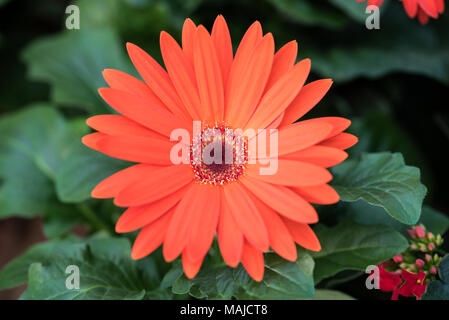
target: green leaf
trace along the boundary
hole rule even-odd
[[[392,218],[383,208],[369,205],[365,202],[359,200],[349,204],[343,216],[351,219],[358,223],[366,225],[381,224],[389,226],[407,236],[406,230],[411,228],[411,225],[404,224]],[[449,228],[449,218],[442,213],[424,204],[420,218],[417,224],[423,224],[427,230],[435,234],[444,234]]]
[[[424,295],[422,296],[422,300],[449,300],[449,255],[446,255],[440,263],[439,266],[439,272],[440,280],[436,280],[427,285],[426,291]]]
[[[0,217],[5,217],[14,214],[29,217],[42,213],[48,209],[48,202],[54,198],[52,181],[64,156],[68,151],[68,146],[72,138],[64,120],[53,108],[43,104],[38,104],[30,107],[22,111],[4,116],[0,121],[0,134],[2,138],[0,142]]]
[[[273,253],[269,253],[264,255],[265,261],[265,273],[262,282],[255,282],[241,265],[235,269],[225,266],[204,269],[192,280],[187,279],[182,273],[182,268],[179,263],[173,270],[169,278],[173,279],[172,292],[176,294],[189,294],[194,297],[200,299],[206,298],[213,299],[229,299],[232,297],[239,299],[289,299],[312,298],[314,294],[313,273],[314,262],[310,255],[302,253],[296,262],[287,261],[279,257]]]
[[[315,290],[315,295],[313,299],[311,300],[355,300],[354,298],[342,292],[336,290],[322,289],[319,289]]]
[[[422,215],[420,220],[418,224],[421,223],[425,226],[427,230],[435,234],[439,234],[443,235],[449,228],[449,220],[448,216],[428,206],[424,206]]]
[[[82,257],[82,251],[85,247],[85,245],[74,238],[70,240],[55,240],[35,245],[29,249],[24,253],[7,264],[0,272],[0,289],[6,289],[18,286],[27,282],[28,272],[29,266],[34,263],[39,262],[46,265],[50,264],[54,261],[62,260],[69,256],[77,259]]]
[[[22,256],[10,263],[0,275],[0,284],[4,287],[10,287],[21,283],[25,280],[24,271],[28,269],[28,284],[27,289],[21,299],[62,299],[66,300],[81,299],[143,299],[146,294],[153,297],[163,296],[161,289],[157,288],[148,273],[150,269],[153,273],[157,271],[147,263],[133,261],[130,256],[131,249],[129,240],[114,238],[92,238],[85,241],[66,241],[50,242],[35,246]],[[67,267],[73,265],[79,267],[80,283],[80,289],[69,289],[66,285],[66,279],[70,275],[66,273]]]
[[[296,262],[287,261],[273,254],[265,255],[266,259],[266,271],[262,282],[257,282],[251,279],[243,267],[239,267],[234,273],[235,280],[242,289],[237,292],[236,297],[240,299],[293,299],[312,298],[314,295],[314,284],[313,277],[314,261],[309,254],[301,253]]]
[[[314,230],[322,246],[322,250],[319,252],[311,253],[315,261],[315,269],[314,274],[315,282],[318,283],[325,278],[332,276],[341,271],[346,270],[365,270],[368,265],[375,265],[392,257],[406,250],[408,246],[408,242],[401,234],[387,226],[379,225],[364,226],[347,220],[333,227],[327,227],[323,225],[319,225]]]
[[[70,154],[67,158],[61,165],[55,180],[56,186],[56,191],[59,199],[64,202],[71,203],[81,202],[90,198],[90,193],[95,186],[104,179],[113,174],[129,166],[128,162],[123,161],[106,156],[96,151],[90,149],[81,144],[80,139],[76,139],[77,146],[72,149]]]
[[[0,134],[2,138],[0,142],[0,219],[13,215],[17,216],[32,217],[38,215],[44,215],[44,231],[49,238],[60,236],[66,233],[74,224],[85,221],[85,218],[80,215],[79,208],[62,204],[59,200],[66,202],[78,202],[89,198],[91,190],[96,184],[109,175],[124,168],[127,163],[104,156],[90,150],[81,144],[81,136],[84,132],[80,128],[79,121],[67,122],[55,108],[43,104],[39,104],[25,108],[19,112],[10,114],[0,119]]]
[[[58,104],[81,107],[90,113],[105,113],[111,110],[101,99],[97,92],[98,88],[106,86],[101,73],[106,68],[112,68],[126,71],[130,69],[128,61],[124,56],[124,44],[121,44],[116,34],[108,28],[81,30],[70,31],[57,35],[37,39],[23,51],[23,59],[29,68],[29,77],[33,80],[48,82],[51,86],[52,101]]]
[[[427,191],[426,187],[420,182],[420,172],[418,168],[406,166],[402,155],[398,153],[393,154],[385,152],[383,153],[363,154],[356,159],[347,161],[334,168],[334,176],[333,185],[339,194],[342,201],[352,202],[361,199],[372,205],[383,207],[390,215],[399,221],[406,224],[415,224],[419,219],[421,213],[422,203]]]

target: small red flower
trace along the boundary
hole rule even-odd
[[[424,281],[426,274],[420,270],[419,270],[418,274],[409,272],[403,269],[400,276],[404,279],[404,283],[401,286],[399,290],[399,294],[406,297],[415,296],[418,301],[424,293],[426,289],[426,285]]]
[[[382,265],[379,265],[379,286],[380,290],[385,292],[389,292],[393,291],[392,300],[398,300],[399,291],[402,280],[399,274],[397,273],[390,272],[384,269],[384,264],[380,264]]]

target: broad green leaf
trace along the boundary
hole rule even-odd
[[[23,60],[28,66],[30,79],[47,82],[51,85],[52,102],[64,105],[81,107],[90,113],[108,113],[112,110],[103,102],[97,92],[98,88],[106,86],[101,73],[105,68],[112,68],[126,71],[130,69],[128,61],[124,58],[124,43],[120,43],[116,34],[110,29],[87,29],[81,28],[80,30],[70,31],[60,34],[38,39],[29,45],[23,52]]]
[[[383,208],[369,205],[365,202],[358,200],[358,201],[348,204],[347,208],[342,216],[347,217],[358,223],[366,225],[381,224],[389,226],[400,232],[404,235],[407,236],[406,230],[411,228],[411,225],[404,224],[392,218]],[[423,224],[427,230],[435,234],[444,234],[449,228],[449,218],[444,214],[425,205],[422,210],[422,213],[419,220],[416,224]]]
[[[239,299],[289,299],[312,298],[314,294],[313,276],[312,276],[314,264],[313,259],[307,254],[300,254],[296,262],[290,262],[283,259],[273,253],[269,253],[264,255],[265,261],[265,271],[263,281],[257,282],[252,279],[241,265],[234,269],[226,266],[222,266],[203,269],[194,279],[190,280],[185,277],[182,273],[182,268],[179,263],[173,270],[168,278],[172,279],[172,292],[176,294],[189,294],[194,297],[200,299],[204,298],[215,299],[229,299],[232,297]]]
[[[424,295],[422,296],[422,300],[449,300],[449,255],[446,255],[439,265],[439,272],[440,280],[436,280],[427,285],[426,291]]]
[[[78,122],[67,122],[56,109],[47,105],[40,104],[28,107],[21,111],[10,114],[0,119],[0,133],[2,137],[0,141],[0,218],[14,215],[28,217],[39,215],[44,215],[44,230],[47,236],[51,238],[64,234],[75,224],[87,220],[81,214],[79,207],[65,205],[59,201],[70,202],[85,200],[89,198],[91,189],[105,177],[123,168],[126,163],[97,154],[81,144],[81,131]],[[57,190],[55,194],[55,185]]]
[[[355,300],[354,298],[342,292],[336,290],[322,289],[319,289],[315,290],[315,295],[313,299],[311,300]]]
[[[334,168],[334,176],[333,185],[339,194],[342,201],[351,202],[361,199],[372,205],[383,207],[390,215],[399,221],[406,224],[415,224],[419,219],[421,213],[422,203],[427,191],[425,186],[420,181],[420,172],[418,168],[406,166],[402,155],[398,153],[392,154],[384,151],[384,153],[362,154],[356,159],[347,161]]]
[[[28,283],[26,292],[22,295],[21,299],[54,299],[61,300],[88,299],[103,299],[107,300],[114,299],[143,299],[146,294],[150,297],[163,296],[161,290],[155,286],[152,277],[148,275],[149,270],[156,271],[147,263],[133,261],[130,256],[131,249],[129,239],[105,238],[92,238],[85,241],[73,241],[51,242],[35,246],[23,256],[13,261],[1,275],[1,279],[10,279],[11,269],[18,266],[21,271],[19,275],[16,270],[14,285],[24,281],[23,270],[29,266],[28,275]],[[79,267],[80,283],[80,289],[71,289],[66,286],[66,280],[69,275],[66,271],[67,267],[72,265]],[[13,284],[9,280],[9,285]]]
[[[364,271],[368,265],[375,265],[392,257],[406,250],[408,246],[408,242],[401,234],[387,226],[377,225],[365,226],[346,220],[333,227],[327,227],[323,225],[319,225],[314,230],[322,246],[322,251],[311,253],[315,263],[314,277],[316,283],[341,271],[346,270],[360,270]]]
[[[422,215],[420,220],[418,224],[421,223],[425,226],[427,230],[435,234],[439,234],[443,235],[449,228],[449,220],[448,216],[428,206],[424,206]]]
[[[45,265],[49,265],[54,261],[63,260],[68,256],[77,259],[82,259],[82,252],[86,245],[82,243],[74,238],[70,240],[55,240],[35,245],[29,249],[24,253],[7,264],[0,272],[0,289],[6,289],[18,286],[27,282],[28,270],[31,264],[39,262]]]
[[[70,155],[61,165],[55,180],[56,186],[56,191],[59,199],[64,202],[71,203],[81,202],[90,198],[90,193],[95,186],[104,179],[113,174],[129,166],[127,162],[108,157],[81,145],[81,140],[77,139],[76,143],[79,145],[73,148]]]
[[[293,299],[312,298],[315,294],[313,277],[314,261],[310,255],[301,253],[296,262],[287,261],[273,254],[269,255],[265,255],[266,263],[266,268],[264,278],[260,283],[251,279],[243,267],[239,267],[235,272],[234,278],[241,288],[235,296],[240,299]]]
[[[47,209],[49,201],[54,200],[53,186],[52,182],[64,156],[69,150],[70,141],[74,138],[69,131],[63,118],[52,108],[46,105],[41,104],[32,106],[22,111],[5,116],[0,119],[0,134],[2,138],[0,142],[0,217],[5,217],[9,215],[33,216],[42,213]]]

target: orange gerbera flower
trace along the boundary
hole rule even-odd
[[[428,23],[430,17],[437,19],[439,15],[443,13],[445,8],[444,0],[402,0],[404,8],[409,17],[413,19],[417,16],[420,23],[424,25]],[[373,5],[380,6],[383,2],[383,0],[368,0],[368,5]],[[366,0],[356,0],[359,2],[363,2]]]
[[[224,261],[233,268],[241,262],[251,276],[260,282],[264,272],[263,252],[271,248],[286,259],[294,261],[297,257],[295,242],[305,248],[320,251],[319,241],[308,224],[318,222],[317,213],[310,203],[331,204],[340,200],[338,195],[327,183],[333,178],[326,168],[342,162],[348,156],[343,150],[357,143],[356,137],[343,131],[350,125],[350,121],[340,117],[326,117],[292,123],[305,114],[321,100],[333,82],[329,79],[318,80],[304,85],[312,64],[308,58],[296,63],[297,43],[292,40],[275,53],[272,33],[263,35],[260,23],[254,22],[244,35],[234,57],[229,31],[224,18],[218,15],[210,35],[202,25],[196,26],[189,18],[185,21],[182,33],[182,47],[166,32],[161,32],[160,45],[166,70],[140,48],[132,44],[127,44],[128,53],[144,82],[122,72],[108,69],[102,73],[110,88],[103,88],[98,91],[104,100],[122,115],[100,115],[89,118],[86,123],[98,132],[83,137],[84,144],[109,156],[138,163],[109,177],[96,186],[92,193],[94,198],[114,198],[116,206],[129,207],[117,221],[116,232],[130,232],[142,228],[132,248],[132,259],[139,259],[148,255],[162,244],[165,261],[172,261],[181,254],[185,275],[190,278],[196,276],[216,234]],[[259,157],[252,154],[249,145],[261,135],[240,136],[238,129],[260,128],[278,129],[278,146],[277,171],[272,175],[261,174],[262,160],[274,160],[271,156]],[[194,161],[194,153],[218,144],[233,155],[230,163]],[[170,140],[172,133],[182,128],[195,136],[185,143]],[[179,155],[178,148],[187,145],[189,152],[175,165],[172,155]],[[195,135],[192,121],[201,121],[200,135]],[[212,132],[218,133],[219,140]]]

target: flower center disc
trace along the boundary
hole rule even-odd
[[[247,143],[242,135],[227,127],[223,126],[216,126],[211,128],[205,128],[200,135],[194,138],[191,145],[190,159],[190,163],[195,175],[195,179],[200,182],[215,185],[222,185],[232,181],[236,181],[243,172],[248,159],[247,153]]]

